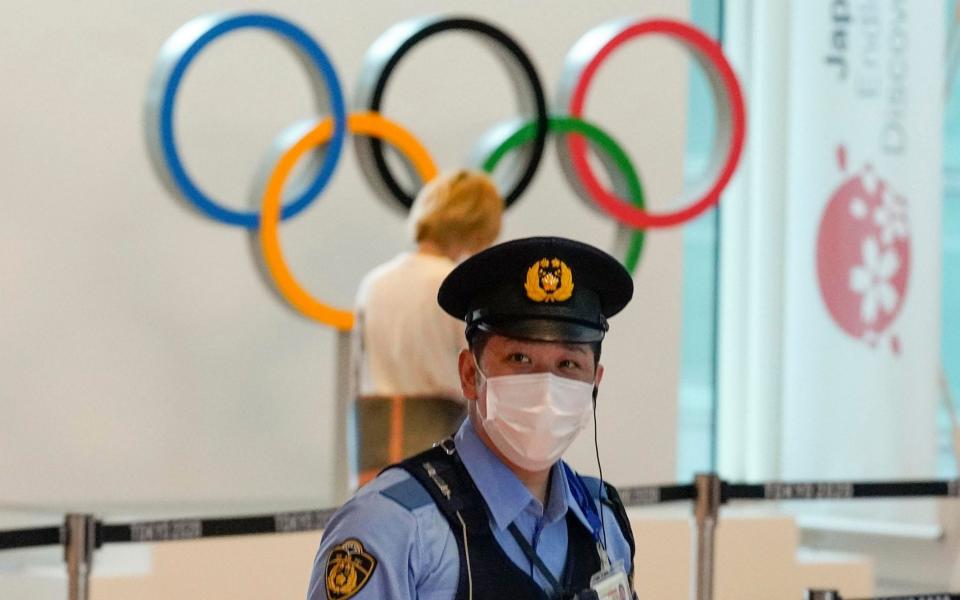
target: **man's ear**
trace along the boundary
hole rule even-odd
[[[594,382],[593,397],[594,404],[596,402],[598,394],[598,389],[604,373],[604,366],[598,363],[596,370],[596,374]]]
[[[461,386],[461,392],[465,399],[475,401],[478,399],[477,386],[477,365],[471,352],[467,349],[462,349],[459,355],[458,364]]]

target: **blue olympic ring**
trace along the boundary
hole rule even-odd
[[[302,29],[288,21],[266,14],[215,15],[216,24],[191,41],[169,71],[169,76],[165,79],[166,69],[158,67],[150,89],[162,89],[162,96],[159,101],[159,144],[162,160],[170,177],[170,182],[192,204],[204,214],[220,222],[255,230],[259,222],[259,213],[232,210],[224,207],[201,190],[189,175],[181,160],[176,146],[173,122],[176,95],[183,76],[195,56],[207,45],[219,36],[241,28],[262,29],[280,36],[292,44],[293,48],[305,59],[304,63],[315,68],[320,75],[328,91],[330,107],[334,123],[334,131],[321,165],[307,188],[281,210],[281,218],[286,219],[295,216],[318,197],[330,180],[339,160],[347,133],[346,108],[341,86],[332,63],[317,42]],[[182,36],[189,36],[197,22],[193,21],[181,27]],[[179,45],[183,40],[175,34],[168,43]],[[158,63],[162,65],[169,53],[162,52]],[[153,128],[148,123],[148,135],[152,135]]]

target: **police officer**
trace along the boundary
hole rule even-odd
[[[459,377],[469,416],[454,436],[384,472],[355,495],[329,522],[316,557],[309,589],[309,600],[385,599],[454,600],[493,600],[616,599],[632,597],[633,541],[625,511],[613,487],[575,473],[560,457],[577,435],[589,423],[604,369],[599,363],[601,342],[608,328],[607,319],[628,304],[633,292],[632,278],[614,258],[591,246],[559,237],[520,239],[494,246],[466,260],[445,278],[437,298],[444,311],[466,322],[467,349],[459,353]]]

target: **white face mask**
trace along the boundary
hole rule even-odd
[[[549,468],[558,460],[589,421],[593,404],[594,384],[562,377],[549,373],[541,373],[501,376],[488,378],[478,371],[485,381],[485,415],[481,415],[483,428],[498,450],[513,464],[529,471],[539,471]]]

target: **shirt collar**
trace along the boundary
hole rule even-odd
[[[538,502],[517,477],[486,445],[479,437],[470,418],[468,417],[455,435],[455,445],[463,463],[484,499],[498,529],[505,530],[532,503]],[[550,489],[544,516],[547,522],[552,523],[564,518],[569,508],[589,531],[589,523],[574,498],[562,466],[558,461],[552,468]]]

